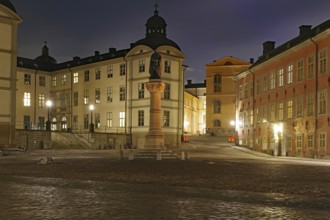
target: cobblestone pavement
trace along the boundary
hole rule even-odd
[[[0,157],[0,219],[330,219],[330,161],[324,160],[274,157],[231,145],[220,139],[202,137],[193,139],[183,147],[190,149],[190,160],[185,161],[175,160],[156,161],[152,160],[140,160],[128,161],[125,154],[125,160],[119,160],[119,151],[79,151],[61,150],[33,151],[24,155]],[[43,156],[50,156],[54,159],[54,163],[42,165],[36,163]]]
[[[36,220],[43,219],[140,219],[329,219],[330,213],[329,199],[298,196],[288,196],[280,194],[259,193],[235,191],[217,190],[198,188],[129,184],[61,179],[0,176],[1,180],[0,185],[1,206],[0,219],[32,219]]]

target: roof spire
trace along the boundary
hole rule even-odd
[[[158,5],[157,0],[155,2],[154,10],[154,14],[158,14]]]

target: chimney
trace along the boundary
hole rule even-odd
[[[75,56],[74,58],[73,56],[73,61],[79,61],[80,59],[80,57],[79,56]]]
[[[273,50],[275,49],[275,42],[273,41],[267,41],[263,43],[263,55],[265,55],[269,53]]]
[[[254,62],[254,58],[250,58],[250,64],[253,64]]]
[[[116,52],[116,48],[112,48],[114,47],[110,48],[109,49],[109,53],[115,53]]]
[[[193,80],[187,80],[188,85],[190,85],[192,81]]]
[[[100,52],[99,51],[95,51],[95,56],[99,56],[100,54]]]
[[[304,34],[309,34],[311,31],[312,26],[310,25],[301,25],[299,28],[300,31],[299,36],[306,35]]]

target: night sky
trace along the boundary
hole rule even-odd
[[[269,40],[275,41],[277,46],[297,36],[299,32],[299,25],[313,25],[313,27],[330,19],[330,0],[158,0],[159,14],[167,21],[167,37],[177,43],[181,48],[186,57],[185,64],[190,67],[186,72],[186,79],[191,79],[195,82],[202,82],[205,78],[205,65],[225,56],[232,56],[247,61],[251,58],[257,59],[262,54],[262,43]],[[58,62],[71,60],[75,56],[85,57],[93,55],[96,50],[106,53],[111,46],[119,50],[129,48],[130,44],[145,37],[145,24],[148,18],[153,15],[155,0],[136,0],[132,1],[116,0],[10,0],[15,6],[18,13],[23,19],[23,23],[19,25],[18,50],[19,56],[34,58],[40,55],[43,42],[47,40],[50,53]]]

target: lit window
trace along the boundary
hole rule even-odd
[[[313,148],[314,144],[313,145],[314,141],[314,136],[312,135],[308,135],[307,138],[307,144],[308,148]]]
[[[119,127],[123,128],[124,126],[125,128],[125,112],[120,112],[119,115]]]
[[[278,87],[282,87],[284,84],[284,72],[283,68],[282,68],[278,70]]]
[[[106,114],[107,128],[112,128],[113,125],[112,112],[107,112]]]
[[[84,99],[83,100],[85,105],[89,104],[89,90],[84,90]]]
[[[327,98],[327,94],[326,90],[319,92],[318,100],[319,106],[318,105],[319,113],[320,114],[325,114],[326,112]]]
[[[61,80],[61,84],[62,86],[66,85],[66,78],[67,80],[66,75],[65,73],[63,76],[62,74]]]
[[[38,106],[40,107],[44,107],[45,105],[45,95],[43,94],[39,94],[38,99]]]
[[[52,79],[52,86],[55,87],[57,83],[57,79],[56,76],[53,76]]]
[[[95,113],[95,128],[100,128],[101,127],[100,120],[100,113]]]
[[[276,74],[275,71],[273,71],[269,74],[270,82],[270,88],[271,90],[275,89],[275,78]]]
[[[292,100],[288,100],[290,101],[287,101],[287,119],[291,119],[293,115],[292,108],[293,110],[293,104]]]
[[[324,133],[320,133],[319,136],[319,147],[321,148],[325,148],[326,146],[326,134]]]
[[[30,106],[31,104],[31,94],[27,92],[24,92],[24,106]]]
[[[297,149],[301,149],[302,147],[302,135],[297,135],[296,138],[296,145]]]
[[[278,120],[281,121],[284,119],[284,106],[283,102],[280,102],[278,105]]]
[[[73,83],[78,83],[79,76],[78,72],[74,73],[73,74]]]
[[[293,81],[293,65],[291,64],[287,66],[287,84],[291,84]]]

